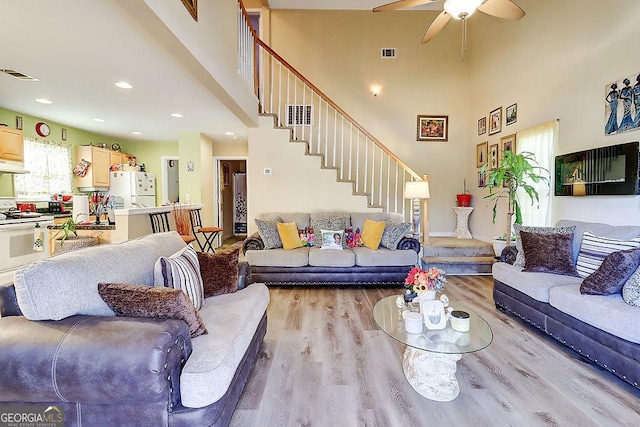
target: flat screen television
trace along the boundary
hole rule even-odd
[[[555,161],[555,196],[610,195],[640,195],[638,170],[639,160],[639,141],[598,148],[556,156]]]

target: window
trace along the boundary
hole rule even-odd
[[[553,157],[554,149],[557,143],[558,127],[558,121],[555,120],[518,132],[516,148],[518,153],[525,152],[533,153],[540,166],[546,169],[551,174],[553,169],[554,161]],[[548,174],[549,182],[529,183],[537,190],[539,197],[539,203],[534,202],[523,190],[519,189],[518,197],[522,200],[521,207],[523,224],[531,226],[549,226],[551,222],[551,199],[550,195],[552,178]]]
[[[70,147],[56,143],[33,140],[25,137],[24,144],[24,166],[31,173],[20,175],[15,175],[14,182],[15,195],[17,199],[29,199],[33,200],[42,199],[48,199],[51,194],[72,193],[71,160]]]

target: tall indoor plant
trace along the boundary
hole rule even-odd
[[[503,157],[497,168],[488,171],[487,185],[490,193],[484,197],[494,200],[493,211],[493,220],[495,224],[498,203],[503,199],[507,199],[507,216],[506,245],[509,246],[511,242],[511,232],[513,216],[515,213],[515,223],[522,224],[521,202],[518,197],[518,189],[522,188],[533,202],[539,202],[539,195],[536,189],[530,183],[548,182],[549,171],[538,164],[533,153],[525,152],[516,155],[510,149],[502,153]],[[481,173],[485,173],[489,164],[485,164],[481,169]]]

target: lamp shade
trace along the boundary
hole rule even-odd
[[[410,181],[405,183],[404,194],[404,198],[409,199],[415,198],[422,199],[426,199],[430,198],[429,181]]]

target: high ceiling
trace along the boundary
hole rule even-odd
[[[37,78],[38,82],[25,82],[0,72],[0,107],[6,108],[85,130],[113,136],[114,140],[120,139],[162,141],[177,140],[180,132],[201,132],[215,139],[231,139],[224,132],[233,132],[241,138],[246,137],[246,126],[232,114],[152,37],[115,2],[105,0],[93,1],[64,0],[46,1],[22,1],[0,0],[0,69],[12,69]],[[113,84],[124,80],[132,84],[135,89],[127,90],[119,89]],[[50,105],[35,103],[34,98],[45,98],[54,102]],[[172,113],[182,113],[184,118],[171,117]],[[94,122],[94,118],[105,119],[104,123]],[[142,132],[140,136],[132,135],[132,130]]]
[[[245,125],[208,91],[159,43],[144,30],[144,23],[136,21],[113,0],[89,1],[67,0],[44,1],[28,0],[21,1],[0,0],[0,69],[12,69],[39,79],[35,82],[25,82],[0,72],[0,107],[81,129],[111,136],[116,140],[176,141],[180,132],[201,132],[217,140],[231,139],[225,132],[232,132],[242,141],[248,133]],[[245,0],[247,8],[265,5],[274,9],[356,9],[369,10],[385,1],[372,0]],[[135,87],[130,90],[118,89],[114,84],[119,81],[127,81]],[[50,106],[34,102],[37,97],[54,101]],[[181,113],[184,118],[172,118],[171,113]],[[94,118],[105,119],[104,123],[94,122]],[[430,8],[441,6],[442,1],[438,1]],[[132,135],[136,130],[142,135]]]

